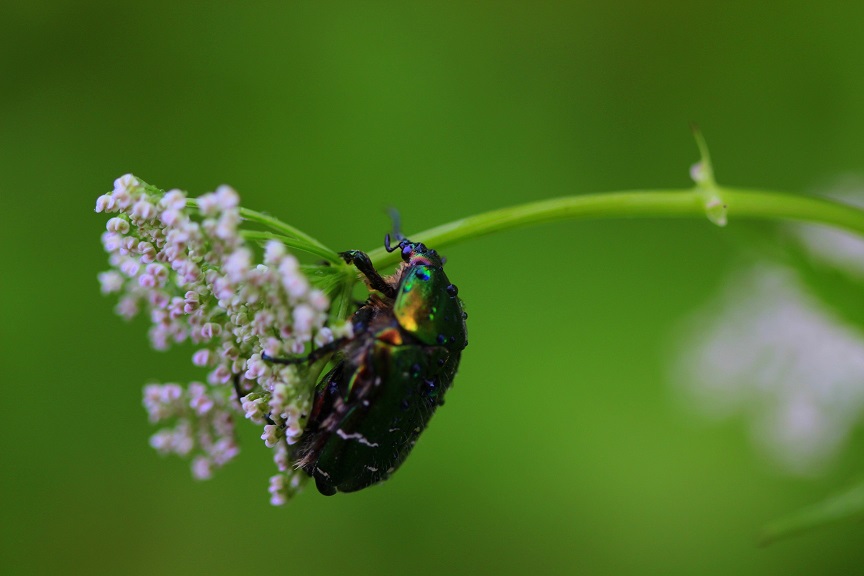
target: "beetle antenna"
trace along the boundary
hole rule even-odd
[[[400,242],[405,240],[405,236],[401,233],[401,220],[400,215],[397,209],[393,207],[388,207],[388,213],[391,219],[393,227],[392,233],[392,238]],[[390,238],[391,236],[389,233],[386,238]],[[389,241],[385,241],[389,246]]]

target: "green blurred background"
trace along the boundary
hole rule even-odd
[[[845,2],[628,2],[226,3],[4,2],[0,10],[0,175],[2,414],[0,421],[0,572],[7,574],[526,574],[850,574],[862,570],[864,526],[839,526],[764,549],[754,543],[761,524],[845,486],[860,468],[862,434],[828,473],[808,480],[784,476],[753,449],[744,419],[708,424],[678,400],[668,376],[677,327],[723,283],[742,255],[734,221],[725,231],[698,220],[566,223],[510,232],[448,247],[448,271],[468,306],[470,342],[455,387],[411,458],[390,482],[360,493],[324,499],[311,488],[284,508],[270,508],[266,486],[273,465],[253,426],[243,426],[243,455],[206,484],[192,481],[185,461],[161,459],[146,445],[151,429],[141,406],[141,386],[150,379],[184,382],[198,377],[186,349],[160,354],[149,349],[143,320],[127,324],[112,314],[113,301],[100,296],[95,274],[107,266],[99,241],[106,217],[92,213],[95,199],[127,171],[163,188],[180,187],[196,195],[228,182],[240,192],[245,206],[272,212],[338,249],[376,247],[389,225],[384,208],[398,205],[408,233],[487,209],[573,193],[688,185],[688,165],[697,158],[687,123],[697,121],[707,136],[720,182],[801,192],[820,186],[841,173],[864,173],[864,4]]]

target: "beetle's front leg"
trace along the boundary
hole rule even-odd
[[[392,285],[385,281],[383,277],[379,274],[372,264],[367,254],[361,251],[355,250],[352,250],[339,253],[346,263],[354,265],[367,279],[371,288],[380,292],[390,298],[395,298],[396,294],[396,288]]]
[[[345,337],[338,338],[314,350],[309,355],[291,358],[280,358],[272,357],[262,351],[261,356],[262,360],[278,364],[289,365],[300,364],[308,362],[312,363],[337,350],[349,339]]]

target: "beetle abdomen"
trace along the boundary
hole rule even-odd
[[[393,345],[377,341],[373,346],[371,362],[373,370],[357,369],[347,402],[340,402],[336,410],[339,415],[338,421],[332,419],[332,427],[314,462],[308,462],[304,467],[310,475],[314,476],[321,492],[326,493],[355,491],[384,480],[397,469],[409,454],[420,434],[424,430],[452,380],[444,375],[455,373],[459,357],[451,358],[447,350],[441,347]]]

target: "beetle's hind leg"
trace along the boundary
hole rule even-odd
[[[367,254],[361,251],[354,250],[339,253],[346,263],[354,265],[367,279],[371,288],[380,292],[390,298],[395,298],[396,294],[396,287],[386,281],[378,272],[374,267]]]
[[[240,386],[240,374],[233,374],[233,385],[236,395],[237,400],[239,405],[242,406],[242,399],[245,395],[242,392]]]

